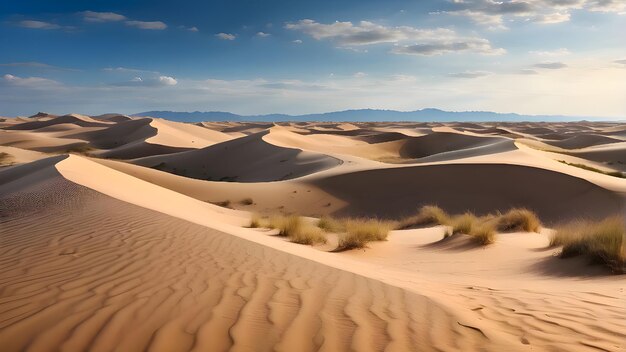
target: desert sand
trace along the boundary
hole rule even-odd
[[[152,118],[109,114],[93,117],[76,114],[60,116],[41,113],[28,118],[3,118],[0,134],[0,351],[31,351],[267,351],[383,351],[623,351],[626,341],[626,298],[624,275],[616,275],[602,265],[592,265],[586,257],[558,258],[559,247],[549,247],[549,240],[557,224],[579,218],[600,219],[614,214],[626,219],[626,178],[620,177],[626,170],[626,125],[617,123],[345,123],[317,122],[284,123],[210,122],[187,124]],[[481,215],[523,206],[534,211],[545,225],[538,233],[498,233],[495,243],[480,247],[461,234],[442,239],[447,227],[437,225],[391,231],[387,241],[371,242],[365,248],[338,252],[333,234],[325,245],[310,246],[293,243],[272,230],[248,228],[252,214],[296,213],[312,221],[322,216],[374,217],[399,220],[426,204],[436,204],[452,214],[468,211]]]

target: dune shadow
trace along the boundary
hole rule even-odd
[[[474,242],[470,236],[461,234],[455,234],[437,241],[421,245],[416,246],[417,248],[428,249],[442,250],[451,251],[464,251],[476,249],[484,246]]]
[[[556,253],[554,255],[543,258],[533,264],[529,265],[528,270],[530,272],[555,277],[597,278],[603,276],[611,276],[615,275],[610,269],[600,264],[594,263],[587,256],[579,256],[571,258],[559,258]]]

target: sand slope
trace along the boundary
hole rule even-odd
[[[487,346],[491,351],[500,348],[502,340],[490,341],[477,331],[459,324],[453,313],[427,298],[381,282],[319,264],[264,246],[108,197],[66,180],[51,167],[57,163],[77,163],[62,156],[37,162],[37,166],[19,170],[30,181],[17,187],[2,188],[2,230],[0,282],[0,343],[5,351],[62,349],[99,351],[114,349],[128,351],[142,350],[175,351],[200,350],[348,350],[423,350],[436,346],[442,350]],[[66,173],[79,165],[64,165]]]
[[[277,147],[264,141],[263,136],[270,132],[265,131],[252,135],[198,150],[191,151],[164,156],[150,157],[134,160],[135,164],[151,167],[186,176],[201,179],[209,179],[219,181],[262,182],[284,180],[298,177],[338,165],[340,161],[334,158],[290,148]]]

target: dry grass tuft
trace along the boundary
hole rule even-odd
[[[472,230],[469,234],[473,239],[476,242],[481,245],[487,245],[495,242],[496,228],[493,222],[484,222],[472,226]]]
[[[437,206],[431,205],[427,205],[420,208],[418,213],[415,215],[401,220],[398,226],[398,229],[406,229],[411,227],[435,224],[446,224],[450,222],[450,218],[447,213]]]
[[[321,229],[310,224],[306,224],[297,230],[297,231],[292,233],[289,237],[292,242],[307,245],[322,244],[328,242],[324,233]]]
[[[322,243],[326,243],[326,237],[323,231],[296,215],[272,215],[269,219],[265,218],[261,218],[258,214],[253,214],[250,224],[250,228],[257,228],[264,227],[279,230],[278,236],[288,237],[290,241],[301,244],[309,244],[307,245]]]
[[[255,213],[256,214],[252,214],[249,227],[252,228],[256,228],[269,227],[269,225],[266,219],[263,219],[260,215]]]
[[[463,214],[456,216],[451,219],[450,224],[452,227],[452,233],[454,234],[461,233],[466,234],[470,234],[474,225],[478,222],[478,218],[472,213],[467,212]]]
[[[626,225],[623,218],[616,216],[610,217],[598,222],[586,221],[579,220],[558,227],[551,239],[550,245],[555,246],[563,246],[561,254],[563,258],[581,255],[585,255],[589,256],[596,262],[604,264],[617,273],[626,273]]]
[[[340,220],[327,216],[322,216],[318,222],[317,225],[319,228],[327,232],[339,233],[344,232],[345,232],[345,223]]]
[[[345,233],[342,233],[339,237],[338,246],[337,250],[346,250],[356,248],[364,248],[368,242],[375,241],[381,241],[386,240],[389,232],[395,227],[395,223],[376,219],[344,219],[343,221],[345,228]]]
[[[503,232],[514,231],[537,232],[541,229],[541,222],[535,213],[525,208],[515,208],[508,211],[507,213],[497,216],[497,230]]]
[[[252,198],[245,198],[240,201],[240,204],[245,205],[250,205],[254,204],[254,202]]]

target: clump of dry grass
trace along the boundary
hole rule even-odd
[[[450,218],[448,214],[439,207],[432,205],[427,205],[420,208],[417,214],[404,219],[399,222],[398,229],[404,229],[416,226],[420,226],[434,224],[446,224],[450,222]]]
[[[364,248],[368,242],[375,241],[382,241],[387,239],[388,233],[396,226],[393,222],[375,219],[344,219],[343,221],[345,228],[345,233],[340,234],[338,244],[337,250],[346,250],[356,248]]]
[[[453,234],[465,234],[470,236],[477,243],[481,245],[486,245],[495,242],[496,232],[496,226],[494,220],[494,216],[490,216],[478,217],[469,212],[464,213],[464,214],[453,217],[450,222],[452,228],[450,232],[446,232],[444,238],[448,237]]]
[[[491,222],[483,222],[478,224],[473,225],[471,230],[469,234],[475,242],[481,245],[486,245],[495,242],[496,230],[495,225]]]
[[[451,219],[450,224],[452,228],[452,233],[454,234],[461,233],[466,234],[470,234],[474,225],[478,222],[478,218],[473,214],[469,212],[463,213],[465,214],[455,216]]]
[[[541,222],[535,213],[525,208],[514,208],[503,214],[498,214],[497,218],[497,230],[502,232],[513,231],[538,232],[541,228]]]
[[[254,204],[254,202],[252,198],[246,198],[242,199],[239,203],[243,205],[250,205]]]
[[[318,222],[317,225],[319,228],[327,232],[340,233],[345,231],[345,223],[340,220],[327,216],[322,216]]]
[[[289,237],[297,232],[301,229],[302,225],[302,220],[299,216],[295,215],[275,215],[270,217],[269,221],[270,227],[279,230],[279,236]]]
[[[615,272],[620,273],[626,272],[626,225],[623,219],[618,216],[613,216],[597,222],[579,220],[557,227],[555,232],[551,238],[550,245],[555,246],[563,246],[561,253],[563,258],[581,255],[585,255],[589,256],[596,262],[605,264]]]
[[[255,213],[256,214],[252,214],[249,226],[251,228],[257,228],[268,227],[268,223],[266,219],[262,218],[260,215]]]
[[[299,231],[292,232],[289,238],[292,242],[302,244],[308,245],[312,245],[320,243],[326,243],[327,241],[326,237],[324,233],[321,229],[310,224],[306,224],[297,230]]]
[[[290,241],[301,244],[311,244],[326,243],[326,237],[323,231],[296,215],[273,215],[268,218],[262,218],[257,214],[253,214],[251,220],[249,227],[253,228],[268,227],[266,228],[276,229],[279,231],[278,235],[289,238]]]

